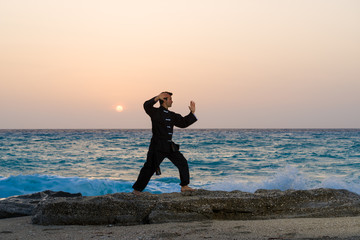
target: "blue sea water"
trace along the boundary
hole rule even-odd
[[[203,129],[199,130],[191,129],[184,130],[176,129],[173,140],[181,145],[181,151],[189,161],[192,187],[213,190],[223,190],[228,191],[237,190],[253,192],[259,189],[299,189],[326,188],[345,189],[360,194],[360,129]],[[0,198],[48,190],[78,193],[89,196],[132,191],[131,187],[144,163],[151,136],[151,130],[107,130],[0,130]],[[162,176],[153,176],[145,191],[156,193],[175,192],[180,191],[178,171],[168,159],[161,164]]]

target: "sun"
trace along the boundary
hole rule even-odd
[[[117,113],[118,112],[122,112],[124,109],[122,105],[117,105],[116,108]]]

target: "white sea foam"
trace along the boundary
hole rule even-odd
[[[50,175],[19,175],[0,179],[0,197],[6,197],[16,195],[23,195],[46,190],[59,191],[63,191],[71,193],[81,193],[86,196],[103,195],[112,193],[128,191],[131,187],[131,183],[123,181],[116,181],[105,179],[93,179],[74,177],[65,177]]]
[[[93,179],[74,177],[65,177],[50,175],[20,175],[0,178],[0,198],[5,198],[11,196],[28,194],[45,190],[62,191],[73,193],[80,193],[86,196],[91,196],[109,194],[119,192],[131,192],[133,182],[117,180],[103,179]],[[322,181],[314,180],[305,174],[301,173],[296,167],[288,166],[283,169],[280,169],[277,173],[270,177],[261,179],[257,181],[251,180],[238,180],[234,177],[229,177],[223,180],[212,182],[195,182],[191,184],[192,187],[210,190],[216,190],[229,191],[238,190],[248,192],[254,192],[258,189],[275,189],[286,190],[290,189],[301,190],[317,188],[324,188],[345,189],[360,194],[360,187],[358,179],[348,180],[331,177],[326,178]],[[152,179],[146,189],[146,191],[157,194],[159,193],[180,192],[180,187],[178,178],[164,178]]]
[[[350,180],[339,179],[341,178],[328,177],[321,181],[312,179],[307,175],[302,173],[295,167],[287,166],[283,169],[281,169],[273,176],[255,181],[237,180],[233,177],[229,177],[222,181],[213,183],[206,188],[212,190],[220,190],[231,191],[238,190],[248,192],[254,192],[259,189],[278,189],[282,191],[292,189],[297,190],[301,190],[319,188],[348,189],[347,190],[360,194],[360,189],[359,180],[354,179]]]
[[[327,188],[342,189],[346,189],[355,193],[360,194],[360,181],[355,179],[345,180],[342,179],[337,177],[328,177],[323,181],[316,187]]]

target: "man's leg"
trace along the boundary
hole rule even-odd
[[[155,171],[157,167],[158,167],[165,157],[160,154],[150,150],[148,153],[146,162],[140,171],[139,175],[137,179],[137,180],[132,187],[135,191],[133,192],[136,193],[143,191],[147,185]]]
[[[174,152],[172,152],[168,157],[171,162],[178,168],[180,176],[180,185],[183,187],[187,186],[189,184],[190,180],[189,168],[188,165],[187,161],[183,155],[183,154],[178,151]]]

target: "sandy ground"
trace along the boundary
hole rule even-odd
[[[79,239],[87,240],[92,239],[180,239],[268,239],[352,239],[360,239],[360,217],[330,218],[310,218],[267,220],[245,221],[212,221],[181,223],[174,223],[156,224],[132,226],[81,226],[76,225],[68,226],[43,226],[31,224],[31,217],[19,217],[21,218],[0,219],[0,239],[5,240],[9,239],[14,240],[34,239],[39,240],[48,239],[52,240]]]

